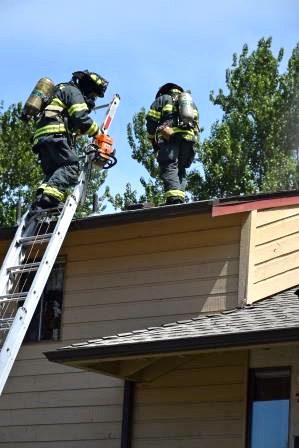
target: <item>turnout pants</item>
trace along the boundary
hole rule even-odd
[[[194,159],[195,154],[194,147],[194,142],[185,140],[181,136],[176,135],[171,138],[169,142],[163,142],[159,143],[159,146],[157,158],[160,170],[160,175],[163,182],[166,200],[167,204],[184,202],[185,198],[186,178],[186,170],[191,164]]]
[[[39,190],[43,190],[43,193],[60,201],[64,200],[65,193],[68,188],[76,185],[79,174],[79,161],[77,156],[74,151],[70,148],[66,137],[62,136],[48,136],[40,138],[38,143],[34,147],[33,149],[39,156],[42,168],[45,178],[43,183]]]

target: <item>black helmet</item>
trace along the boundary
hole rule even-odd
[[[96,73],[87,71],[89,70],[82,71],[77,71],[72,74],[72,80],[76,83],[83,94],[87,97],[91,94],[96,96],[103,97],[108,85],[108,81],[101,76]]]
[[[162,95],[168,93],[172,90],[177,90],[181,92],[185,91],[184,90],[182,87],[176,84],[172,83],[167,83],[160,87],[157,93],[155,98],[157,98]]]

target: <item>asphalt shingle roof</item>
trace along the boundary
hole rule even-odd
[[[229,335],[238,337],[238,335],[277,330],[294,329],[298,328],[298,337],[299,335],[299,284],[298,286],[242,308],[237,308],[227,311],[210,314],[200,315],[194,318],[165,324],[161,326],[149,327],[145,329],[122,333],[86,341],[81,343],[77,343],[58,349],[59,350],[76,352],[78,350],[89,348],[104,349],[106,353],[111,348],[115,352],[115,348],[135,344],[142,345],[160,342],[179,340],[184,340],[192,338],[204,338]]]

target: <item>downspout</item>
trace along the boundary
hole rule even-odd
[[[126,379],[124,386],[123,409],[122,418],[121,445],[121,448],[132,448],[133,419],[134,407],[134,401],[135,383]]]

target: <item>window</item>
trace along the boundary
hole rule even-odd
[[[249,389],[249,411],[248,415],[249,419],[248,432],[248,448],[288,448],[289,430],[290,381],[290,369],[255,369],[251,371]]]
[[[60,259],[56,261],[45,287],[42,295],[24,339],[24,342],[28,342],[46,340],[58,340],[60,336],[61,318],[63,298],[64,265],[64,261]],[[24,289],[28,290],[34,277],[33,273],[26,275],[22,274],[22,287],[27,287]]]

